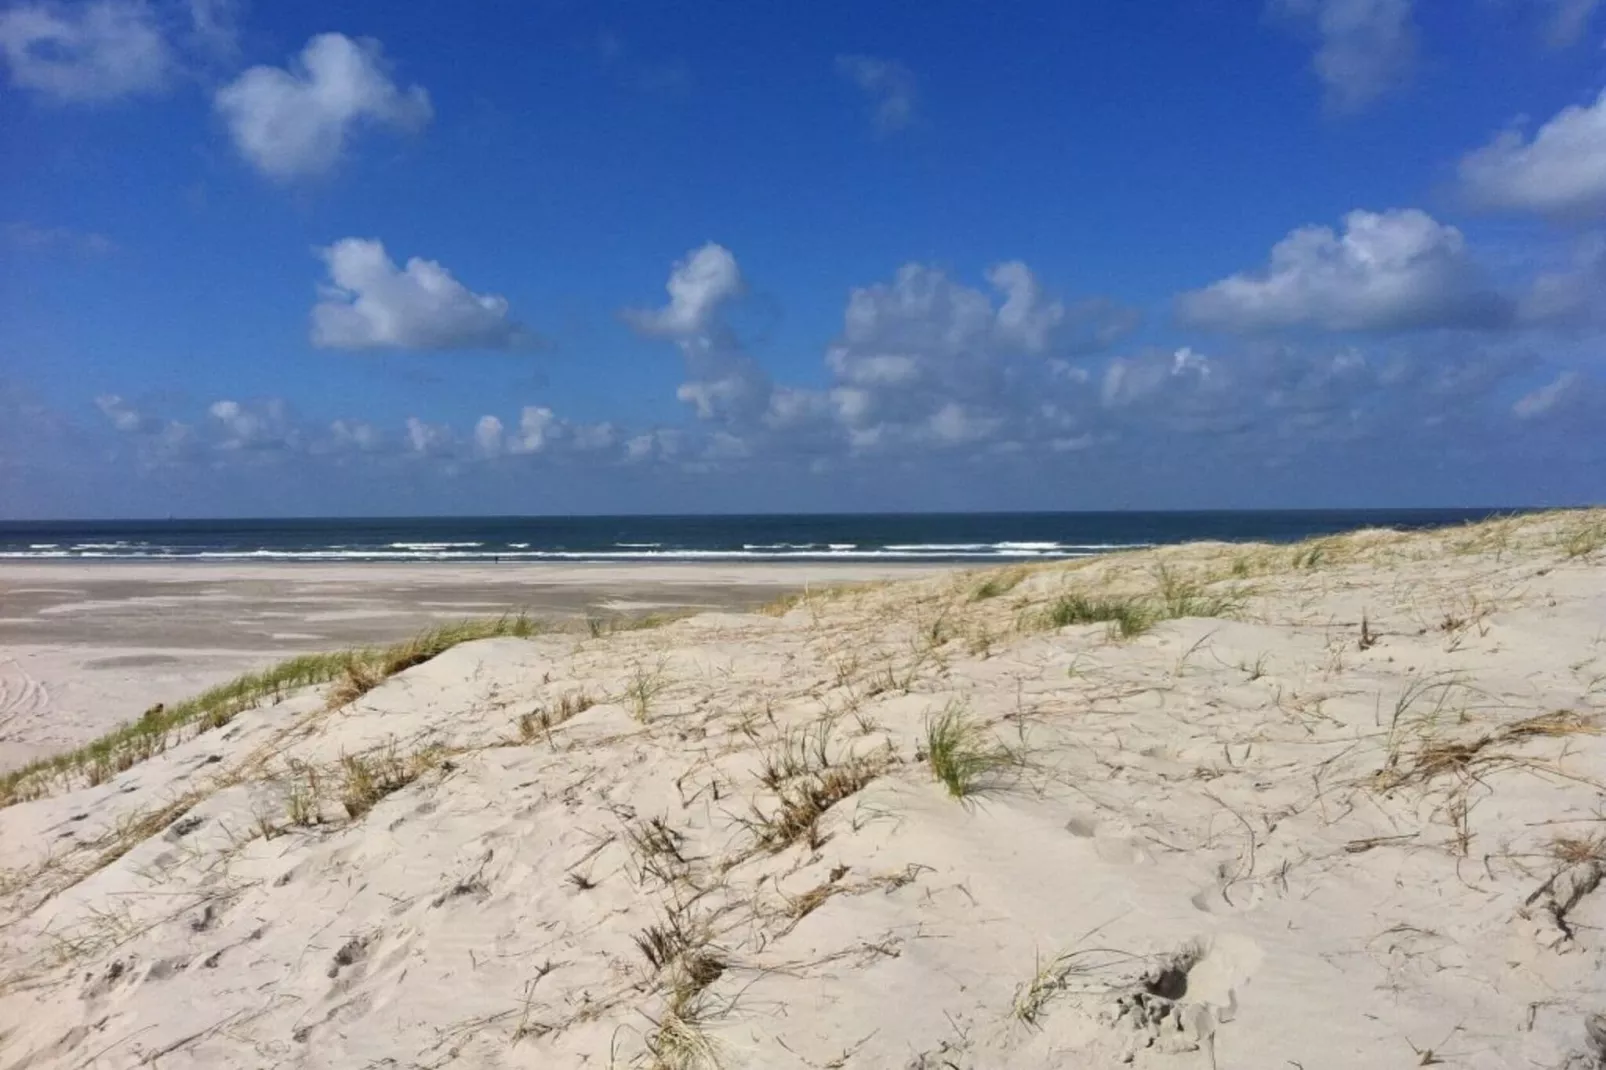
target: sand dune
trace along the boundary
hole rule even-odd
[[[940,576],[807,597],[777,615],[712,613],[641,631],[487,639],[455,646],[356,695],[339,681],[243,711],[91,786],[82,771],[31,781],[0,820],[0,1067],[1146,1067],[1600,1067],[1604,1061],[1606,792],[1606,513],[1528,517],[1431,534],[1364,533],[1292,547],[1192,546],[1026,570]]]

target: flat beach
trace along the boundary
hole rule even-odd
[[[758,606],[787,592],[827,584],[930,572],[931,566],[839,563],[639,564],[574,563],[242,564],[236,563],[0,562],[0,772],[94,738],[159,702],[173,703],[233,677],[298,653],[394,642],[446,620],[521,612],[557,622]]]
[[[178,659],[217,650],[216,672],[258,644],[290,650],[402,635],[439,613],[714,607],[641,627],[469,636],[320,660],[167,710],[54,764],[0,778],[0,1068],[643,1068],[643,1070],[1339,1070],[1442,1065],[1472,1070],[1599,1070],[1606,1063],[1606,510],[1517,517],[1431,532],[1364,531],[1291,545],[1197,544],[1033,566],[889,576],[855,587],[818,586],[762,613],[741,606],[765,601],[800,572],[706,569],[33,570],[6,573],[9,630],[54,657]],[[125,696],[74,731],[104,726],[172,687]],[[94,671],[146,680],[132,661]]]

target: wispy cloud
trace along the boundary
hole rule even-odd
[[[1415,62],[1417,45],[1412,0],[1268,0],[1268,10],[1274,15],[1312,28],[1318,41],[1311,67],[1324,88],[1328,106],[1338,112],[1356,112],[1407,82]]]
[[[872,120],[876,130],[884,136],[905,129],[915,120],[917,100],[916,80],[912,71],[899,61],[865,55],[847,54],[836,57],[836,67],[839,74],[862,90],[873,103]]]

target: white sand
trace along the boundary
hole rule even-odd
[[[1585,1024],[1606,1008],[1606,893],[1594,890],[1601,873],[1606,743],[1594,724],[1606,701],[1606,552],[1568,557],[1563,540],[1599,512],[1423,536],[1364,535],[1330,542],[1315,562],[1293,567],[1296,551],[1195,547],[1036,571],[1009,592],[973,602],[977,578],[937,577],[845,597],[814,597],[782,618],[721,613],[605,638],[495,639],[458,647],[331,712],[314,692],[246,713],[103,782],[0,811],[0,1067],[1101,1067],[1601,1067]],[[1123,642],[1101,625],[1022,629],[1064,592],[1154,592],[1161,562],[1172,579],[1213,575],[1209,591],[1243,600],[1233,617],[1174,619]],[[948,797],[921,754],[928,719],[961,708],[1027,758],[964,802]],[[783,793],[833,801],[811,833],[770,851],[753,821],[778,809],[763,760],[783,767],[788,735],[802,776],[770,778]],[[342,805],[342,755],[430,766],[354,819]],[[840,799],[824,794],[830,777],[867,766],[880,775]],[[516,720],[540,709],[551,723],[521,739]],[[561,700],[584,693],[598,703],[565,720]]]

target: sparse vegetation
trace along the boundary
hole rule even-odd
[[[564,694],[555,705],[537,707],[518,716],[514,721],[521,742],[528,744],[548,738],[552,729],[590,708],[595,703],[586,692]]]
[[[662,920],[637,933],[632,939],[654,975],[662,982],[666,996],[663,1010],[653,1022],[653,1028],[645,1043],[653,1059],[652,1070],[713,1070],[720,1065],[720,1048],[705,1027],[715,1012],[705,990],[723,975],[728,966],[726,956],[713,945],[713,935],[708,920],[694,916],[689,908],[677,904],[669,908]]]
[[[1570,559],[1591,557],[1606,547],[1606,512],[1599,510],[1590,510],[1579,514],[1564,526],[1559,539],[1560,547],[1565,556]]]
[[[1149,630],[1160,619],[1153,605],[1138,597],[1093,597],[1078,593],[1063,595],[1048,610],[1048,623],[1055,628],[1081,624],[1108,623],[1112,632],[1123,638],[1132,638]]]
[[[1229,596],[1208,592],[1203,583],[1177,574],[1162,564],[1158,569],[1157,579],[1162,606],[1161,615],[1164,619],[1197,618],[1215,618],[1229,615],[1238,608],[1238,603]]]
[[[822,721],[812,730],[806,727],[787,734],[761,761],[760,780],[777,796],[778,805],[769,812],[755,804],[746,824],[754,833],[758,846],[769,851],[779,851],[800,840],[819,841],[818,821],[830,808],[859,791],[883,772],[892,760],[885,750],[868,755],[833,755],[830,741],[831,721]]]
[[[1469,778],[1494,767],[1511,764],[1519,760],[1508,748],[1531,739],[1600,733],[1594,716],[1567,710],[1558,710],[1524,718],[1472,736],[1451,738],[1444,717],[1455,682],[1449,680],[1432,683],[1418,682],[1403,692],[1390,727],[1385,765],[1373,778],[1374,785],[1385,791],[1412,784],[1424,784],[1440,776],[1451,775]],[[1433,708],[1425,714],[1406,715],[1412,704],[1432,691],[1438,692]],[[1460,710],[1450,720],[1451,725],[1467,722],[1466,710]],[[1414,736],[1415,744],[1407,754],[1404,740]]]
[[[1050,606],[1045,616],[1045,625],[1056,628],[1080,624],[1107,623],[1113,636],[1128,639],[1144,634],[1161,621],[1192,617],[1206,618],[1227,616],[1237,612],[1241,604],[1234,595],[1210,592],[1202,581],[1180,575],[1161,564],[1156,571],[1156,588],[1154,596],[1131,594],[1091,594],[1080,590],[1065,593]]]
[[[940,715],[928,721],[923,756],[935,776],[955,799],[963,799],[999,789],[1008,775],[1023,766],[1023,756],[1019,751],[1004,744],[985,726],[970,716],[959,703],[950,703]]]
[[[977,602],[994,598],[1011,591],[1026,578],[1026,570],[1019,568],[1012,568],[992,573],[971,591],[970,601]]]
[[[177,739],[224,726],[242,712],[268,701],[278,701],[298,689],[336,681],[329,697],[334,706],[353,700],[387,677],[428,660],[464,641],[501,636],[530,636],[538,629],[535,621],[524,615],[506,615],[496,618],[463,621],[433,629],[403,643],[377,649],[301,655],[261,671],[246,674],[175,706],[153,705],[141,717],[80,748],[35,762],[0,777],[0,807],[37,798],[72,787],[75,777],[96,785],[167,749]]]
[[[665,676],[662,661],[650,669],[640,662],[633,667],[625,688],[625,694],[635,719],[644,723],[648,720],[653,702],[668,686]]]
[[[342,775],[341,800],[349,817],[355,820],[367,813],[379,800],[411,783],[424,773],[440,764],[440,754],[437,748],[426,748],[404,755],[400,752],[394,740],[381,751],[367,755],[342,755],[339,768]]]

